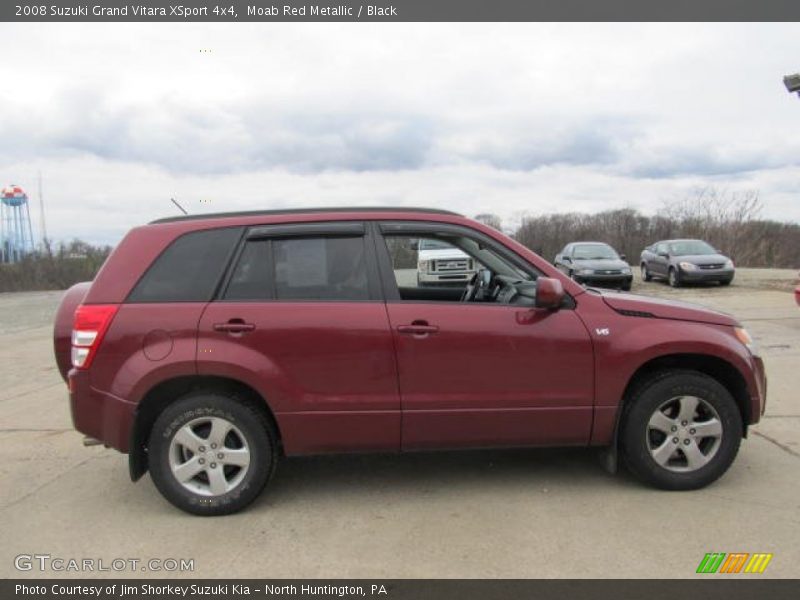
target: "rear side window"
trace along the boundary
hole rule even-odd
[[[265,240],[252,240],[247,243],[232,274],[225,296],[225,300],[263,300],[267,299],[288,300],[366,300],[370,298],[364,236],[352,237],[311,237]]]
[[[128,302],[203,302],[211,300],[218,282],[236,244],[242,233],[242,228],[222,228],[188,233],[178,238],[162,252],[133,289],[128,298]]]

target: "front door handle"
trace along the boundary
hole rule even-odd
[[[419,336],[424,336],[430,334],[436,334],[439,330],[439,326],[431,325],[424,321],[415,321],[411,324],[407,325],[401,325],[397,327],[397,331],[402,334],[405,334]]]
[[[212,326],[215,331],[225,332],[233,334],[249,332],[255,330],[255,324],[245,322],[241,319],[232,319],[225,323],[217,323]]]

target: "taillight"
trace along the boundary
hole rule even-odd
[[[72,364],[75,368],[82,369],[89,368],[104,335],[118,309],[118,305],[80,305],[76,310],[74,317],[72,335],[72,350],[71,354]]]

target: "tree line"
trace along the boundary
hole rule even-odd
[[[642,249],[660,240],[679,238],[694,238],[704,240],[734,260],[735,264],[745,267],[800,268],[800,224],[761,219],[762,203],[756,191],[730,193],[712,188],[703,188],[680,200],[666,203],[656,215],[650,216],[629,208],[604,211],[592,214],[570,212],[524,217],[513,235],[520,242],[550,261],[567,243],[575,241],[598,241],[608,243],[627,258],[632,265],[637,266]],[[495,216],[491,224],[486,219],[487,215],[479,215],[482,221],[499,228],[500,221]]]
[[[66,289],[78,282],[92,280],[111,251],[111,246],[94,246],[79,239],[66,243],[60,243],[56,245],[46,242],[43,248],[22,258],[19,262],[11,264],[0,264],[0,292]]]
[[[569,212],[523,217],[518,228],[507,233],[549,261],[568,243],[575,241],[598,241],[607,243],[626,256],[630,264],[637,265],[642,250],[656,241],[675,238],[701,238],[732,258],[739,267],[800,268],[800,224],[761,219],[762,204],[757,191],[729,192],[704,187],[679,200],[665,203],[657,214],[650,216],[629,208],[610,210],[592,214]],[[41,250],[26,256],[16,264],[0,264],[0,292],[65,289],[78,282],[92,280],[111,251],[111,246],[95,246],[79,240],[53,245],[47,242]],[[403,258],[401,267],[414,268],[416,261],[416,251],[404,248],[393,248]],[[493,213],[481,213],[475,219],[500,230],[504,229],[501,219]]]

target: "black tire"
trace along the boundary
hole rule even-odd
[[[692,490],[707,486],[725,473],[737,455],[743,432],[742,417],[734,399],[725,387],[713,378],[699,372],[687,370],[672,370],[658,373],[640,385],[630,397],[623,415],[620,437],[622,457],[629,470],[639,479],[656,487],[667,490]],[[674,397],[693,396],[701,399],[713,408],[720,423],[722,433],[716,450],[706,464],[694,470],[680,471],[671,470],[657,462],[651,453],[652,434],[647,423],[659,408]],[[672,442],[671,435],[683,435],[679,432],[667,434],[663,443]],[[674,448],[681,449],[679,442]]]
[[[676,288],[680,287],[682,283],[680,278],[680,274],[678,270],[673,267],[670,267],[668,273],[668,282],[671,287]]]
[[[261,492],[275,471],[278,454],[276,433],[265,413],[247,399],[240,398],[226,392],[210,391],[199,391],[190,393],[166,408],[157,419],[150,434],[148,450],[150,473],[156,487],[169,502],[186,512],[203,516],[225,515],[239,511],[251,503]],[[190,490],[177,480],[170,465],[172,441],[176,434],[191,421],[220,417],[235,427],[234,442],[240,433],[249,452],[249,463],[238,484],[227,492],[219,495],[203,495]],[[220,460],[219,468],[229,471],[231,467],[222,465]],[[232,467],[234,473],[241,467]],[[197,476],[201,478],[205,475],[201,473]]]
[[[623,291],[630,291],[632,287],[632,283],[631,281],[627,281],[622,284],[621,289]]]
[[[652,280],[652,276],[649,271],[647,267],[646,263],[643,262],[641,265],[641,270],[642,280],[646,282],[650,282]]]
[[[719,284],[722,286],[727,286],[731,284],[732,280],[732,278],[728,279],[726,279],[720,280]]]

